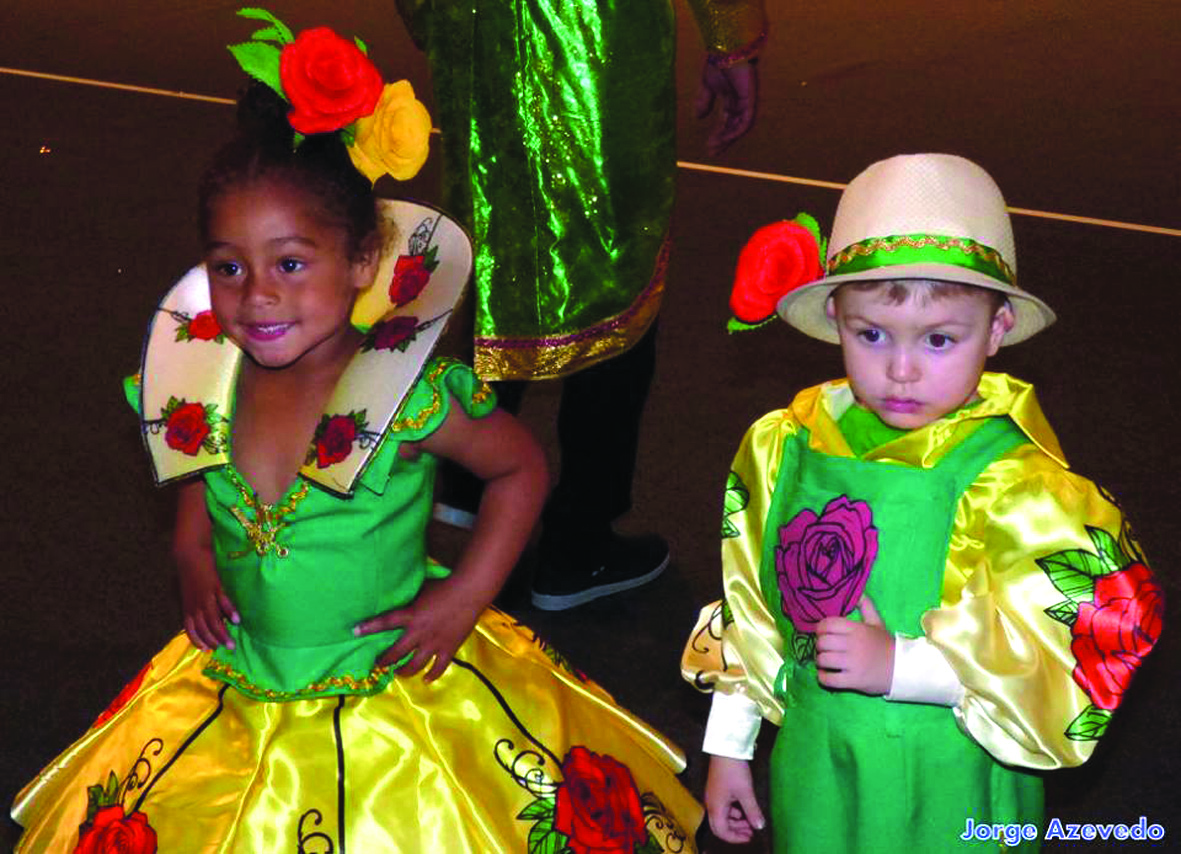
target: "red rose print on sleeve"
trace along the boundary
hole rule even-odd
[[[1074,679],[1099,709],[1111,710],[1117,707],[1137,668],[1161,635],[1164,602],[1162,590],[1146,566],[1141,563],[1133,563],[1123,569],[1096,579],[1093,601],[1080,603],[1077,618],[1072,628],[1071,650],[1078,663],[1073,673]]]

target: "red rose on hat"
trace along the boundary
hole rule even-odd
[[[95,815],[92,823],[82,831],[73,854],[154,854],[157,850],[156,832],[151,828],[144,813],[136,812],[127,817],[121,804],[100,808]]]
[[[188,333],[191,338],[201,340],[212,340],[218,337],[222,332],[219,324],[212,310],[204,310],[194,316],[188,325]]]
[[[389,297],[395,307],[400,307],[413,301],[418,296],[428,283],[430,276],[430,272],[425,265],[425,257],[421,255],[408,256],[404,255],[397,259],[389,290]]]
[[[1099,709],[1112,710],[1117,707],[1135,672],[1160,635],[1164,605],[1163,591],[1144,563],[1135,562],[1120,570],[1097,578],[1093,601],[1080,603],[1077,618],[1073,625],[1071,650],[1078,663],[1073,672],[1073,678]]]
[[[328,419],[315,444],[318,468],[326,468],[345,459],[351,452],[353,443],[357,436],[357,423],[352,415],[335,415]]]
[[[594,753],[581,746],[575,746],[567,755],[562,765],[564,780],[557,792],[554,822],[555,829],[568,837],[568,846],[576,854],[631,854],[648,839],[638,792],[628,768],[612,757]]]
[[[165,441],[168,447],[191,456],[197,455],[210,431],[204,406],[199,403],[182,403],[170,415],[166,423]]]
[[[735,317],[744,323],[753,324],[767,319],[774,313],[777,302],[788,292],[802,285],[819,279],[823,274],[818,243],[815,234],[808,228],[794,221],[784,221],[764,226],[754,233],[740,253],[730,300],[730,307]]]
[[[326,26],[302,31],[294,41],[283,48],[280,57],[280,75],[284,94],[293,106],[288,116],[291,126],[300,133],[307,134],[336,131],[373,112],[381,95],[383,84],[379,71],[355,44],[342,38]]]

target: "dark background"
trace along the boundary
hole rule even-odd
[[[197,175],[233,120],[228,106],[0,73],[0,271],[3,276],[3,478],[0,551],[0,800],[10,802],[17,789],[82,730],[180,624],[168,555],[172,497],[155,488],[118,380],[137,367],[142,332],[159,296],[199,255],[193,214]],[[948,151],[977,160],[994,175],[1012,206],[1178,229],[1181,4],[1173,0],[995,0],[803,3],[769,0],[773,32],[762,63],[762,108],[755,130],[716,163],[761,172],[844,183],[872,161],[901,152]],[[728,284],[738,250],[755,227],[807,209],[828,229],[838,196],[833,190],[683,169],[680,173],[670,285],[661,321],[657,377],[646,415],[633,510],[624,528],[661,531],[673,544],[674,563],[658,583],[557,616],[531,610],[522,594],[528,563],[510,585],[506,604],[627,705],[678,740],[692,757],[686,781],[700,795],[705,765],[697,750],[708,703],[678,678],[679,652],[699,607],[720,594],[717,537],[721,492],[730,457],[747,424],[803,387],[840,374],[838,352],[778,324],[738,338],[725,335]],[[1181,243],[1177,236],[1015,216],[1021,282],[1057,309],[1059,324],[999,356],[993,366],[1032,381],[1074,467],[1118,495],[1171,596],[1177,597],[1179,495],[1175,436]],[[244,78],[223,45],[249,37],[251,22],[234,18],[237,2],[8,0],[0,11],[0,66],[231,98]],[[1178,634],[1169,629],[1090,764],[1048,776],[1048,814],[1067,821],[1134,822],[1142,815],[1166,827],[1165,848],[1181,837],[1177,814]],[[386,77],[407,76],[429,105],[429,77],[390,3],[288,1],[269,7],[295,30],[320,24],[363,37]],[[705,132],[690,110],[703,50],[687,13],[681,15],[681,160],[706,164]],[[527,401],[525,416],[551,451],[556,385],[541,382]],[[388,191],[437,201],[441,163],[436,154],[418,179]],[[436,531],[437,552],[447,559],[463,544],[457,533]],[[0,842],[16,840],[12,825],[0,828]],[[1085,843],[1060,843],[1058,850],[1087,850]]]

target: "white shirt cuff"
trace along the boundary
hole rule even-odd
[[[737,692],[728,694],[714,690],[703,743],[703,751],[709,754],[731,758],[748,760],[753,758],[762,716],[756,703],[745,694]]]
[[[964,689],[955,672],[940,651],[925,637],[911,638],[895,633],[894,669],[890,692],[884,696],[888,701],[932,704],[953,707],[958,706],[964,695]]]

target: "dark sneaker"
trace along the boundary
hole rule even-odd
[[[658,535],[648,534],[636,536],[612,536],[603,561],[598,566],[584,567],[573,565],[562,567],[555,561],[542,559],[541,568],[533,583],[531,598],[532,604],[541,610],[556,611],[572,608],[590,601],[644,585],[658,577],[669,563],[670,555],[668,544]]]

